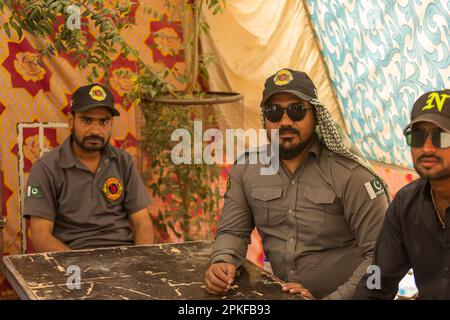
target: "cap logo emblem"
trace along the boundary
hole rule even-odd
[[[279,86],[285,85],[289,83],[293,80],[293,77],[290,71],[284,69],[279,71],[278,71],[274,78],[274,83]]]
[[[103,192],[107,198],[113,201],[117,200],[121,195],[123,190],[123,187],[118,178],[114,177],[109,177],[105,182],[103,186]]]
[[[446,94],[439,94],[435,92],[433,92],[429,94],[428,99],[425,106],[422,109],[422,111],[431,109],[436,108],[437,108],[439,112],[441,112],[443,108],[443,106],[447,98],[450,98],[450,95]]]
[[[91,88],[89,94],[92,98],[93,99],[97,101],[102,101],[106,99],[106,93],[103,88],[97,85]]]

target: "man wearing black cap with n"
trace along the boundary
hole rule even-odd
[[[31,238],[35,252],[43,252],[138,244],[151,244],[153,240],[153,227],[147,208],[150,202],[150,198],[129,154],[109,144],[114,117],[120,114],[114,106],[114,99],[110,91],[98,83],[77,88],[71,99],[71,111],[68,122],[71,134],[62,144],[38,160],[32,167],[27,186],[25,197],[24,216],[30,219]]]
[[[351,299],[357,285],[371,261],[374,244],[381,228],[388,203],[384,182],[375,174],[355,146],[351,146],[335,126],[328,110],[319,102],[314,84],[306,73],[283,68],[266,80],[261,105],[264,127],[269,130],[279,129],[279,169],[274,175],[261,175],[262,164],[235,164],[230,171],[228,188],[211,258],[211,264],[205,275],[206,290],[212,294],[225,294],[229,291],[237,273],[244,260],[252,229],[256,226],[262,239],[264,253],[269,260],[275,275],[288,283],[283,286],[284,291],[301,294],[306,298],[340,299]]]
[[[423,94],[415,103],[412,110],[411,121],[404,130],[407,142],[411,146],[411,150],[414,167],[420,177],[403,188],[397,193],[387,212],[385,221],[375,248],[373,264],[379,267],[379,287],[376,286],[375,274],[368,273],[360,282],[355,297],[359,299],[392,299],[397,295],[399,282],[406,274],[410,268],[413,268],[419,299],[450,299],[450,89],[434,91]]]

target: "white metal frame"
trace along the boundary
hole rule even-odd
[[[20,214],[19,216],[20,238],[20,247],[21,253],[25,253],[26,249],[26,222],[23,216],[23,206],[25,194],[26,181],[24,181],[24,160],[23,147],[24,137],[23,135],[24,129],[31,128],[38,128],[39,146],[39,157],[41,157],[47,152],[51,149],[46,149],[44,145],[44,130],[48,128],[51,129],[64,128],[68,128],[68,123],[46,122],[36,122],[34,123],[17,123],[18,137],[18,159],[19,181],[19,210]]]

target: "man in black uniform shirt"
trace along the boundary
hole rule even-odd
[[[380,280],[378,288],[371,283],[371,278],[377,274],[367,274],[358,285],[354,298],[361,299],[392,299],[396,296],[399,282],[405,275],[409,269],[413,268],[416,284],[419,291],[419,299],[450,299],[450,138],[450,89],[440,91],[428,92],[421,96],[414,104],[411,117],[411,122],[404,130],[408,144],[410,145],[414,166],[421,178],[412,182],[399,191],[388,209],[383,227],[375,248],[373,264],[379,267],[380,275]]]

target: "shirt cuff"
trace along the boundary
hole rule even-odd
[[[210,264],[219,263],[221,262],[233,264],[237,267],[241,264],[240,261],[241,260],[237,258],[232,255],[228,254],[219,254],[221,255],[217,255],[213,258],[211,260]]]
[[[38,217],[43,218],[52,222],[55,222],[55,215],[48,214],[47,212],[33,211],[35,212],[27,212],[23,214],[23,216],[25,219],[29,219],[32,217]]]
[[[247,249],[248,244],[246,240],[230,234],[222,234],[217,236],[213,246],[213,251],[211,257],[211,264],[219,260],[223,260],[229,263],[233,263],[236,267],[240,267],[243,263],[246,257]]]
[[[335,291],[331,293],[323,298],[321,299],[324,300],[345,300],[345,298],[338,292],[340,291]]]

